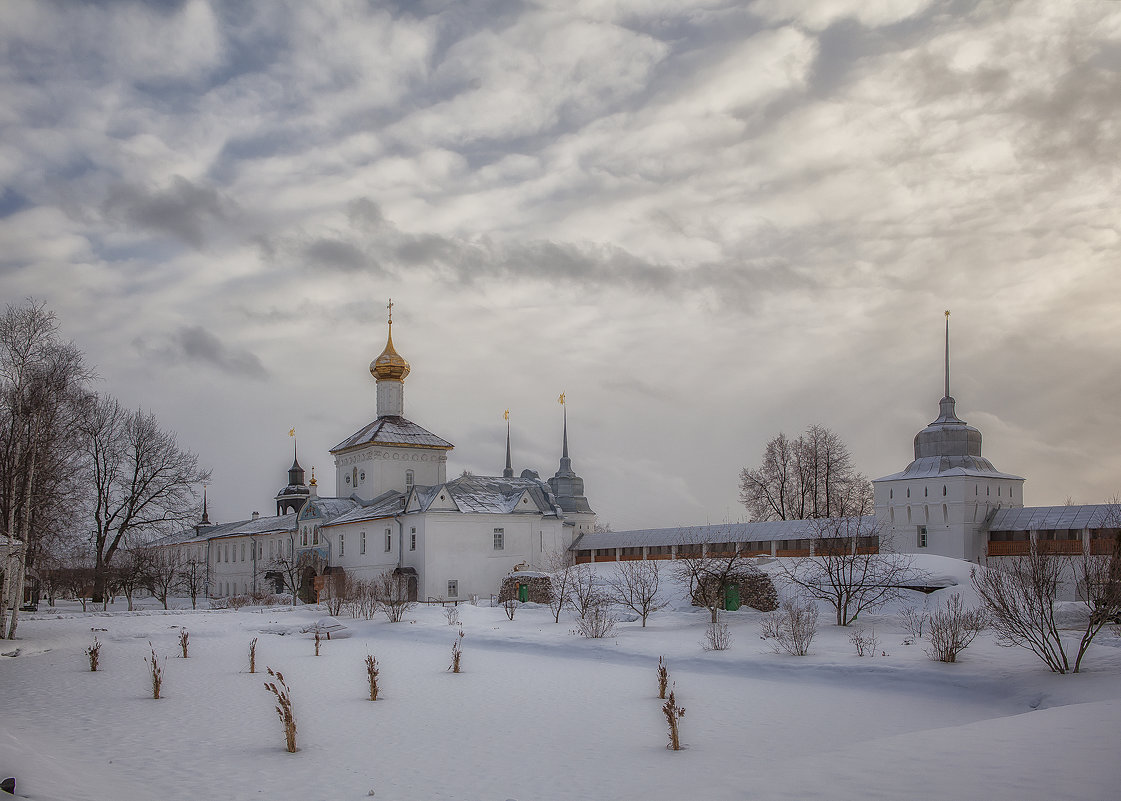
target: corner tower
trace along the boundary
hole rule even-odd
[[[876,513],[885,534],[891,535],[893,550],[907,552],[930,553],[973,561],[984,555],[984,527],[991,512],[998,508],[1023,505],[1023,478],[998,471],[981,453],[982,433],[956,416],[956,400],[950,395],[949,368],[949,311],[946,311],[944,394],[939,403],[939,416],[914,437],[914,460],[902,471],[873,481]]]
[[[406,492],[415,485],[437,485],[445,482],[447,453],[455,446],[404,417],[403,385],[411,370],[409,363],[396,351],[392,338],[392,309],[394,304],[390,300],[387,339],[384,349],[370,364],[370,372],[376,382],[376,419],[331,449],[336,468],[336,496],[343,498],[355,495],[364,500],[370,500],[388,491]]]
[[[293,462],[288,471],[288,484],[279,491],[275,499],[277,503],[277,517],[292,512],[299,512],[309,497],[310,491],[305,482],[305,472],[298,462],[295,439],[293,445]],[[294,429],[289,434],[294,437]]]
[[[564,409],[563,418],[562,453],[558,470],[552,478],[548,479],[548,483],[559,505],[564,512],[565,522],[575,527],[575,535],[593,532],[596,516],[584,494],[584,483],[582,478],[578,476],[572,468],[568,445],[567,424],[567,406],[563,392],[557,400]]]

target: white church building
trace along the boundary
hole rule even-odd
[[[504,577],[519,566],[539,565],[553,552],[565,553],[576,538],[593,530],[596,518],[584,494],[583,480],[573,471],[568,451],[567,408],[564,415],[562,455],[557,473],[545,482],[531,469],[514,476],[507,428],[506,466],[501,476],[466,475],[447,481],[447,455],[453,444],[404,417],[404,383],[412,368],[394,349],[391,314],[386,346],[369,368],[376,382],[376,418],[330,449],[335,461],[334,497],[320,497],[315,476],[307,484],[295,453],[286,486],[276,494],[277,515],[221,524],[211,524],[205,507],[200,525],[158,543],[178,550],[182,557],[206,561],[207,593],[211,598],[283,589],[282,566],[300,564],[300,593],[309,601],[325,575],[342,569],[356,578],[371,579],[388,571],[406,578],[411,598],[423,600],[457,600],[497,593]]]

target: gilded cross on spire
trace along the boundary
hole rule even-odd
[[[392,309],[394,304],[391,298],[390,298],[387,306],[389,314],[389,325],[392,325]]]

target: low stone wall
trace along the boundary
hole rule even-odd
[[[762,611],[771,611],[778,608],[778,598],[777,591],[771,578],[768,574],[753,567],[736,572],[732,578],[738,586],[741,606],[745,606]],[[693,604],[699,606],[707,606],[704,595],[709,592],[719,593],[718,597],[723,598],[723,587],[715,587],[715,579],[701,582],[694,593]]]
[[[512,598],[518,598],[518,589],[520,584],[526,584],[528,588],[528,601],[543,604],[551,603],[553,596],[551,580],[548,575],[536,572],[531,573],[511,573],[504,580],[499,593],[498,602],[503,602]]]

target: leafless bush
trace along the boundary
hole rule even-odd
[[[359,592],[358,583],[344,569],[340,568],[327,574],[324,586],[324,601],[329,615],[338,617],[343,608]]]
[[[615,602],[627,607],[639,614],[644,628],[650,614],[664,607],[666,603],[659,597],[659,573],[657,562],[645,560],[618,562],[615,569],[607,580]]]
[[[189,634],[186,629],[181,629],[179,637],[179,643],[181,650],[182,658],[188,658],[188,646]]]
[[[931,647],[925,651],[934,660],[944,662],[956,662],[957,655],[969,645],[986,625],[985,612],[980,608],[966,609],[960,595],[956,593],[946,600],[944,606],[931,615],[929,623],[929,634]]]
[[[235,595],[229,596],[226,600],[226,607],[235,610],[239,610],[251,604],[252,602],[252,596],[245,594],[241,595]]]
[[[144,659],[148,663],[151,679],[152,697],[157,700],[161,698],[162,680],[162,670],[155,651],[150,641],[151,656]]]
[[[322,639],[320,630],[317,627],[314,632],[314,643],[315,655],[317,658],[320,654],[321,639]]]
[[[912,640],[916,640],[920,639],[924,636],[924,632],[927,628],[929,619],[929,613],[925,608],[921,609],[909,604],[901,608],[900,613],[900,621]]]
[[[449,666],[448,670],[454,673],[461,673],[461,664],[462,648],[461,643],[464,636],[464,631],[459,631],[456,641],[453,641],[452,656],[452,661]]]
[[[506,615],[510,621],[513,621],[520,602],[516,597],[512,597],[505,600],[501,603]]]
[[[255,665],[256,649],[258,638],[254,637],[250,642],[249,651],[249,671],[251,674],[255,673]]]
[[[702,642],[702,647],[707,651],[721,651],[729,649],[732,643],[732,636],[727,624],[719,621],[711,622],[706,630],[705,638]]]
[[[455,626],[460,625],[460,615],[458,606],[453,605],[444,607],[444,612],[448,625]]]
[[[772,650],[776,653],[784,652],[796,656],[806,655],[817,631],[818,609],[816,604],[813,600],[797,601],[788,598],[782,602],[779,609],[764,617],[762,623],[762,637],[771,641]]]
[[[99,656],[101,644],[95,634],[93,643],[85,652],[89,658],[90,670],[92,672],[97,672],[99,665]]]
[[[668,668],[664,661],[664,657],[660,655],[658,665],[658,671],[659,699],[665,699],[669,680]]]
[[[588,607],[584,615],[578,618],[576,633],[587,638],[599,639],[613,636],[617,619],[609,603],[602,599],[597,603]]]
[[[375,593],[378,604],[390,622],[400,622],[408,611],[414,607],[416,602],[409,597],[409,584],[408,577],[391,571],[383,573],[374,580]]]
[[[678,721],[685,716],[685,708],[677,705],[675,697],[675,692],[671,690],[668,698],[662,708],[667,721],[669,732],[669,741],[668,748],[676,751],[681,749],[679,737]]]
[[[849,640],[855,646],[858,657],[870,656],[875,657],[875,652],[878,648],[878,639],[876,636],[874,628],[860,628],[852,631],[849,636]]]
[[[599,584],[595,572],[589,564],[580,564],[570,567],[568,601],[576,612],[578,618],[584,618],[591,609],[605,605],[606,601],[606,594],[604,588]]]
[[[292,709],[289,689],[282,674],[278,671],[274,672],[270,667],[266,667],[267,673],[274,678],[275,682],[265,682],[264,686],[276,697],[276,710],[279,718],[284,726],[286,739],[286,748],[289,753],[297,752],[296,741],[296,723]]]
[[[375,582],[358,580],[352,581],[352,588],[349,596],[344,600],[343,605],[352,618],[370,620],[377,614],[379,607]]]
[[[552,591],[550,596],[549,605],[554,615],[554,621],[559,623],[559,618],[564,607],[570,603],[571,585],[575,574],[574,571],[575,565],[570,551],[551,551],[543,557],[545,570],[549,573]]]
[[[379,671],[376,660],[372,655],[367,655],[366,662],[367,674],[369,689],[369,698],[372,702],[377,700],[379,689],[378,681]]]

